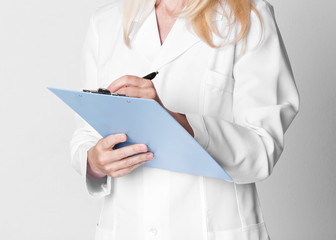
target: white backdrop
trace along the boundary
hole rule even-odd
[[[77,239],[86,240],[93,239],[95,226],[99,213],[101,200],[93,199],[87,194],[79,176],[70,166],[69,140],[74,129],[74,120],[72,111],[47,90],[46,86],[74,89],[78,86],[80,74],[79,67],[81,49],[91,13],[107,0],[84,1],[64,0],[12,0],[0,2],[0,152],[0,239],[29,239],[40,240]],[[334,205],[336,201],[335,173],[336,111],[336,79],[335,56],[336,29],[333,23],[336,22],[336,2],[332,0],[313,1],[309,0],[268,0],[274,7],[276,16],[292,65],[301,97],[301,111],[287,132],[285,140],[285,151],[270,178],[258,185],[266,222],[272,240],[298,240],[335,239],[336,235],[335,223],[336,209]]]

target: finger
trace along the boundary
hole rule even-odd
[[[154,157],[153,153],[149,152],[146,153],[138,154],[134,156],[128,157],[124,159],[118,161],[114,161],[114,162],[106,166],[106,171],[113,172],[118,171],[122,169],[128,168],[139,163],[145,162],[150,160]]]
[[[131,156],[135,154],[148,151],[148,149],[147,145],[143,144],[133,144],[117,149],[113,150],[110,154],[112,159],[119,161],[120,160]]]
[[[97,144],[97,147],[104,150],[108,150],[108,149],[112,150],[112,149],[115,145],[119,143],[124,142],[128,139],[127,138],[126,134],[122,133],[118,134],[113,134],[99,140]]]
[[[144,163],[146,162],[141,162],[139,163],[138,163],[128,168],[121,169],[110,174],[110,176],[115,178],[123,176],[131,172],[136,168],[140,166]]]
[[[132,75],[125,75],[113,81],[108,87],[109,90],[113,93],[124,87],[129,87],[131,86],[136,87],[140,87],[140,88],[144,87],[148,87],[152,86],[152,82],[149,80],[145,79]]]
[[[120,89],[116,92],[119,94],[124,94],[129,97],[143,98],[148,99],[155,99],[157,95],[156,90],[153,88],[148,88],[130,87],[124,88],[126,87]]]

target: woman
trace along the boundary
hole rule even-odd
[[[222,1],[216,0],[162,1],[148,0],[116,0],[99,8],[92,16],[83,51],[84,88],[95,89],[102,87],[128,96],[153,99],[163,106],[230,175],[234,182],[212,178],[140,166],[154,157],[146,145],[140,143],[113,150],[115,144],[126,141],[127,137],[123,132],[103,138],[84,122],[74,133],[71,144],[72,164],[83,177],[89,193],[96,197],[104,197],[104,204],[96,230],[96,239],[134,240],[141,239],[204,240],[242,239],[246,240],[269,239],[259,203],[255,182],[263,180],[270,175],[283,150],[285,132],[298,112],[299,106],[299,96],[285,48],[274,17],[273,7],[266,0],[232,0]],[[158,75],[151,81],[139,77],[158,70]]]

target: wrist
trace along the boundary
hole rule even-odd
[[[192,128],[189,123],[185,115],[180,113],[174,112],[171,111],[164,107],[165,110],[173,117],[174,117],[175,120],[179,122],[182,127],[193,137],[194,137],[194,133]]]
[[[177,113],[175,112],[170,111],[170,110],[163,106],[163,107],[170,115],[176,119],[177,119]]]

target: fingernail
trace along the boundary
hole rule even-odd
[[[146,156],[147,159],[152,159],[153,157],[153,153],[147,153]]]

